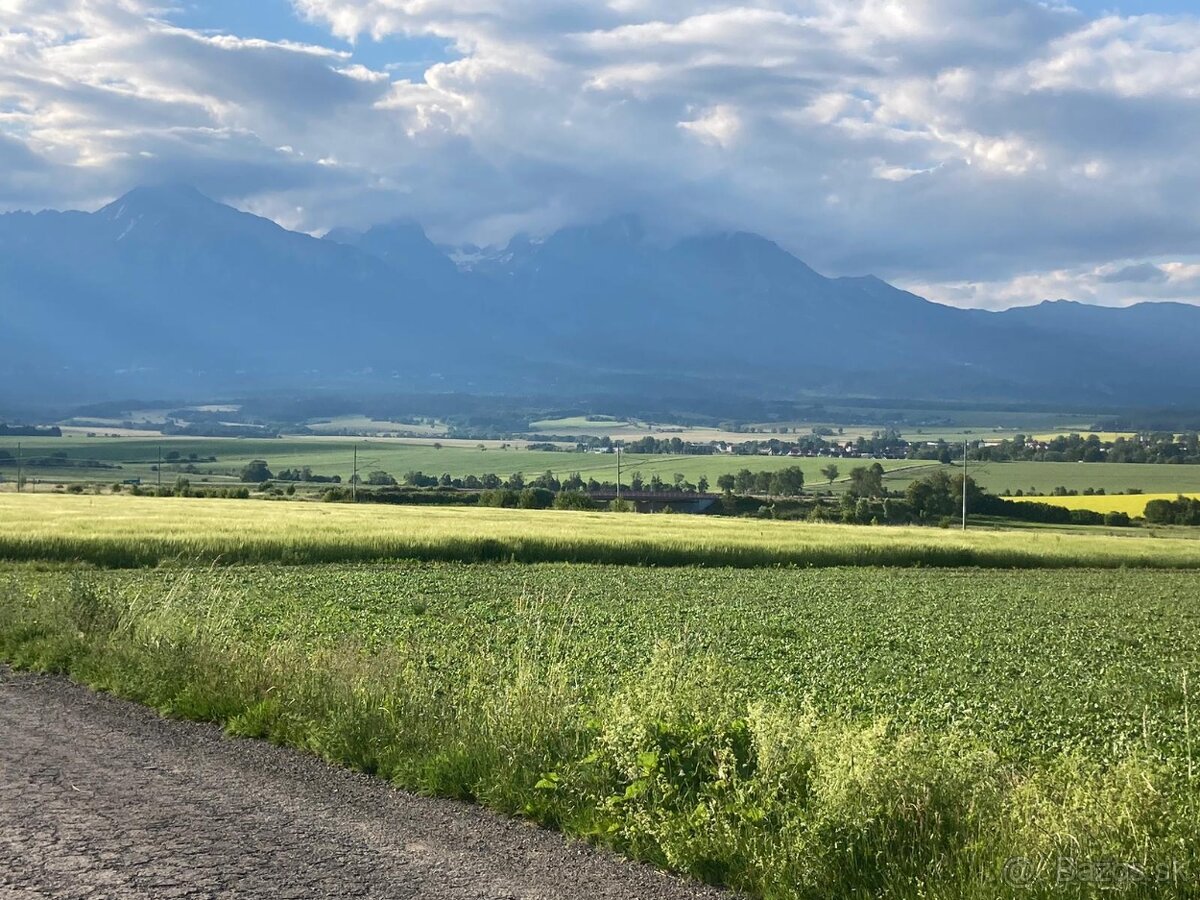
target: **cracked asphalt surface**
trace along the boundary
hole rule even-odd
[[[154,711],[87,690],[62,678],[13,674],[0,666],[0,898],[308,898],[315,897],[552,900],[627,898],[726,898],[730,895],[676,878],[558,835],[466,804],[418,797],[393,789],[384,782],[331,767],[308,755],[262,742],[226,738],[215,726],[161,719]]]

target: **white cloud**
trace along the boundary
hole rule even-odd
[[[677,122],[678,126],[694,135],[703,142],[726,148],[734,142],[741,128],[741,120],[734,108],[727,105],[718,105],[705,111],[695,119]]]
[[[1200,96],[1200,19],[1149,15],[1129,18],[1107,17],[1053,42],[1042,57],[1027,68],[1030,86],[1040,90],[1078,90],[1108,92],[1124,97],[1147,97],[1157,95],[1172,95],[1193,98]]]
[[[411,80],[324,47],[191,32],[165,24],[152,0],[0,0],[0,206],[94,204],[139,181],[176,177],[310,231],[407,214],[428,222],[440,237],[485,240],[631,210],[673,222],[761,231],[835,274],[874,271],[958,304],[1031,302],[1056,295],[1120,303],[1149,291],[1194,296],[1194,280],[1173,275],[1200,243],[1200,18],[1150,16],[1089,20],[1067,7],[1028,0],[510,0],[292,0],[299,14],[350,41],[435,35],[458,54]],[[1140,283],[1105,278],[1151,260],[1164,278]]]
[[[1048,299],[1070,299],[1105,306],[1125,306],[1138,302],[1170,301],[1200,303],[1200,257],[1189,260],[1119,260],[1097,266],[1024,273],[1006,279],[988,282],[971,281],[930,283],[916,281],[905,284],[906,289],[945,304],[992,309],[1034,305]]]
[[[892,166],[880,161],[873,170],[874,177],[883,180],[897,182],[905,181],[913,177],[935,171],[934,168],[923,169],[911,168],[900,166]]]

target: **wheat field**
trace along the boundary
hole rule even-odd
[[[299,563],[371,561],[398,558],[458,561],[572,562],[753,567],[779,565],[814,566],[842,565],[985,566],[1012,568],[1095,567],[1200,568],[1200,541],[1181,537],[1154,537],[1141,532],[1124,535],[1091,535],[1043,530],[889,528],[691,516],[464,508],[393,507],[284,501],[133,497],[128,495],[54,495],[0,494],[0,559],[82,561],[117,567],[152,565],[171,559],[228,563],[288,562]]]

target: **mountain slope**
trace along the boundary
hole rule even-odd
[[[137,189],[93,214],[55,213],[0,216],[0,292],[6,329],[20,337],[42,368],[83,370],[136,387],[147,382],[176,390],[218,382],[236,386],[246,374],[269,383],[294,383],[303,373],[355,370],[421,357],[427,365],[434,355],[423,341],[403,341],[391,328],[402,321],[407,331],[432,326],[433,296],[451,286],[413,282],[365,252],[288,231],[270,221],[228,208],[185,188]]]
[[[562,230],[540,241],[517,238],[500,253],[463,255],[461,269],[413,223],[397,222],[359,233],[338,230],[319,240],[209,200],[189,188],[138,188],[95,213],[58,212],[0,215],[0,317],[4,338],[0,385],[80,397],[317,387],[335,383],[413,389],[511,391],[568,396],[585,389],[703,396],[716,390],[778,399],[808,393],[956,399],[1152,403],[1188,400],[1200,380],[1200,308],[1178,304],[1147,304],[1119,310],[1059,302],[997,314],[936,305],[872,277],[827,279],[769,240],[747,233],[699,235],[669,244],[651,239],[634,217]]]

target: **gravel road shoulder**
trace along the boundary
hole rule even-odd
[[[714,898],[730,896],[467,804],[422,798],[398,791],[381,781],[331,767],[308,755],[262,742],[226,738],[215,726],[162,719],[151,710],[85,689],[62,678],[14,674],[0,666],[0,898],[298,898],[327,897],[549,900],[628,898]]]

